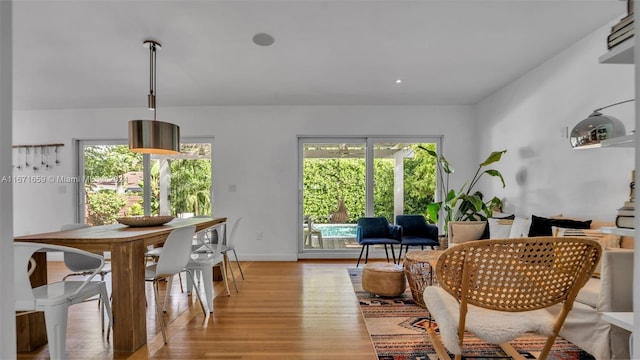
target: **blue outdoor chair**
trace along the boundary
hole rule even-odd
[[[409,246],[420,246],[423,251],[425,246],[430,246],[432,250],[435,246],[439,246],[438,235],[438,230],[437,226],[427,223],[423,215],[396,215],[396,224],[402,228],[402,233],[400,246],[400,250],[398,258],[398,263],[401,263],[403,247],[405,247],[405,253],[408,252]]]
[[[365,264],[368,262],[369,245],[384,245],[387,261],[389,263],[389,258],[387,245],[391,245],[391,250],[394,262],[395,264],[395,254],[393,246],[394,245],[400,244],[401,236],[401,228],[398,226],[389,224],[389,223],[385,217],[364,217],[359,219],[357,223],[356,238],[358,243],[363,246],[356,266],[358,267],[363,253],[366,247]]]

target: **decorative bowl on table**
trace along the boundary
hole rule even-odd
[[[144,227],[159,226],[165,224],[174,219],[174,216],[132,216],[128,217],[120,217],[116,219],[118,223],[132,227]]]

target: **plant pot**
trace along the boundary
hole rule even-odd
[[[439,235],[438,237],[439,245],[440,243],[439,248],[441,250],[446,250],[448,247],[448,235]]]

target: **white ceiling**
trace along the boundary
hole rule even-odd
[[[149,52],[141,45],[145,39],[153,39],[163,44],[157,59],[158,106],[249,105],[440,105],[474,104],[600,27],[625,15],[625,1],[599,0],[403,1],[399,0],[365,1],[177,1],[115,1],[19,0],[14,2],[14,108],[21,109],[145,107],[149,78]],[[250,39],[261,31],[276,37],[271,47],[256,46]]]

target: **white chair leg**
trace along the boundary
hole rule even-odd
[[[108,341],[113,324],[113,319],[111,305],[109,299],[108,293],[105,285],[103,282],[100,296],[102,300],[102,319],[104,323],[104,313],[105,311],[108,319],[107,335],[106,337]]]
[[[63,304],[52,306],[47,308],[44,313],[49,347],[50,359],[55,360],[66,359],[65,349],[68,311],[68,304]]]
[[[187,294],[191,294],[194,286],[199,286],[196,284],[199,284],[199,274],[198,270],[194,270],[193,273],[196,283],[193,282],[191,278],[192,277],[187,277]]]
[[[160,306],[159,301],[158,281],[154,280],[153,284],[155,295],[156,311],[159,323],[160,323],[161,330],[163,337],[164,343],[167,344],[167,339],[164,321],[163,312]]]
[[[194,290],[197,296],[203,312],[205,316],[205,318],[208,314],[207,309],[206,309],[203,301],[200,295],[200,291],[199,291],[198,287],[194,287]],[[185,270],[190,278],[195,282],[195,280],[193,277],[193,273],[189,270]]]
[[[104,318],[104,311],[105,313],[104,307],[102,303],[103,302],[102,297],[103,296],[99,296],[98,301],[98,306],[101,312],[101,330],[103,334],[105,329]],[[103,272],[100,273],[101,280],[104,284],[105,273]],[[108,339],[108,334],[107,337]]]
[[[195,271],[202,273],[202,280],[204,287],[205,297],[209,313],[213,312],[213,266],[203,267],[203,268]]]
[[[162,308],[162,312],[166,312],[166,308],[169,301],[169,297],[172,287],[173,280],[173,276],[170,276],[167,280],[167,284],[164,301]]]
[[[202,270],[200,269],[195,269],[193,273],[194,275],[195,280],[196,278],[196,283],[199,285],[201,281],[201,276]]]
[[[242,279],[244,280],[245,278],[243,274],[242,268],[236,253],[235,249],[236,248],[232,249],[236,262],[241,274]],[[321,249],[323,247],[321,243],[320,243],[321,245],[320,244]],[[322,240],[320,239],[319,241],[321,242]]]
[[[231,274],[234,285],[237,294],[238,290],[236,281],[234,273],[228,256],[226,252],[225,252],[223,256],[224,257],[223,264],[223,265],[228,265],[228,268]],[[223,271],[225,281],[227,281],[226,274],[225,266],[222,267]],[[227,291],[229,294],[228,284],[227,286]]]
[[[181,275],[182,274],[178,273],[179,281],[181,292],[184,292],[182,278],[181,279]]]
[[[98,307],[101,313],[101,330],[103,334],[105,329],[105,324],[104,320],[105,310],[102,298],[102,296],[99,296],[97,303],[98,303]]]
[[[226,263],[225,259],[227,259],[225,255],[221,264],[221,271],[223,279],[227,293],[227,296],[230,296],[230,292],[228,283],[226,267]],[[238,292],[237,287],[236,285],[236,292]],[[235,277],[234,279],[234,286],[235,284]],[[232,272],[232,276],[233,278],[233,274]]]

